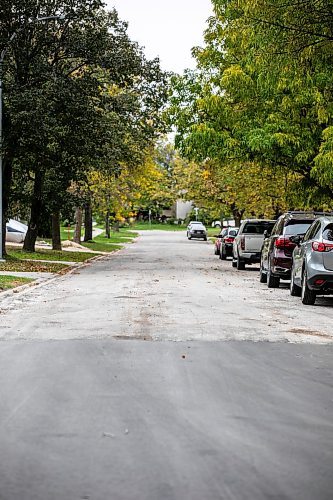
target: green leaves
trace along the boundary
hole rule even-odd
[[[165,127],[161,112],[167,96],[168,76],[161,71],[158,60],[147,61],[138,45],[127,36],[127,24],[120,20],[116,11],[107,12],[99,0],[26,0],[3,1],[0,25],[0,51],[16,33],[6,55],[4,104],[5,114],[4,139],[4,156],[7,181],[6,185],[12,207],[19,205],[21,214],[29,212],[37,191],[41,210],[47,214],[62,209],[69,199],[68,189],[72,183],[83,183],[92,167],[117,176],[124,167],[131,170],[142,164],[148,150]],[[63,20],[38,21],[39,17],[60,15],[66,16]],[[38,212],[31,225],[38,226]]]
[[[252,184],[249,171],[256,180],[259,193],[254,215],[263,214],[268,206],[266,193],[272,178],[278,183],[277,190],[271,192],[277,214],[288,202],[290,207],[307,208],[312,200],[317,208],[332,196],[332,163],[333,145],[331,128],[333,124],[333,76],[332,71],[333,37],[332,24],[327,20],[331,18],[333,0],[313,2],[309,0],[213,0],[215,16],[210,19],[205,35],[205,47],[193,49],[198,62],[198,69],[179,78],[174,82],[169,116],[177,129],[176,143],[182,153],[192,159],[214,165],[214,179],[219,178],[220,191],[226,192],[232,187],[236,188],[240,173]],[[239,183],[234,203],[244,210],[251,205],[251,195],[246,186]],[[303,189],[295,190],[295,182],[302,183]]]

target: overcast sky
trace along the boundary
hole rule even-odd
[[[107,0],[107,6],[116,8],[122,20],[128,21],[129,25],[128,33],[131,39],[137,41],[139,45],[145,47],[145,54],[149,60],[157,56],[161,59],[161,65],[163,69],[181,73],[186,67],[195,68],[195,62],[191,56],[191,47],[202,44],[203,35],[208,17],[212,14],[211,0]]]

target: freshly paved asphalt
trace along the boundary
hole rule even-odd
[[[185,241],[183,234],[146,234],[138,243],[110,258],[98,262],[43,286],[7,298],[0,303],[0,500],[54,500],[58,499],[131,500],[331,500],[333,488],[333,344],[329,334],[332,321],[332,303],[326,299],[299,316],[299,303],[284,290],[274,291],[269,300],[257,283],[256,271],[237,273],[229,265],[214,259],[209,243]],[[308,324],[322,315],[324,326]],[[282,324],[274,321],[280,303]]]

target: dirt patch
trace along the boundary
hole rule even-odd
[[[312,336],[316,336],[326,338],[333,339],[333,336],[323,333],[316,331],[298,328],[293,328],[289,330],[289,332],[299,334]]]
[[[128,335],[116,335],[112,338],[114,338],[117,340],[136,340],[151,341],[153,340],[151,336],[149,335],[132,335],[134,336]]]

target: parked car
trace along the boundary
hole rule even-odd
[[[293,263],[291,273],[290,294],[294,296],[301,296],[302,303],[306,305],[314,305],[317,295],[333,294],[333,216],[322,216],[313,222],[303,237],[298,235],[291,238],[296,246],[293,252]]]
[[[212,222],[211,226],[214,227],[219,228],[232,226],[235,227],[235,220],[233,219],[224,219],[223,221],[223,225],[222,222],[220,220],[216,220]]]
[[[223,228],[218,235],[215,236],[214,250],[214,254],[216,255],[220,255],[220,251],[221,243],[222,239],[227,233],[228,228]]]
[[[23,243],[27,232],[28,226],[20,222],[13,219],[10,219],[6,224],[6,242],[17,243]]]
[[[290,280],[293,255],[293,251],[296,245],[291,237],[297,235],[304,235],[317,216],[315,212],[287,212],[278,218],[274,226],[270,232],[266,233],[267,237],[264,241],[261,258],[260,269],[260,275],[259,279],[261,283],[267,283],[269,288],[278,288],[281,279]]]
[[[261,251],[264,239],[264,232],[270,232],[276,221],[265,219],[245,219],[242,223],[236,236],[233,243],[232,256],[233,257],[232,266],[237,268],[239,270],[245,269],[245,264],[251,264],[260,262]]]
[[[201,222],[197,221],[191,221],[187,228],[187,237],[189,240],[193,238],[203,239],[207,242],[207,232],[206,228]]]
[[[220,259],[225,260],[228,256],[232,257],[233,244],[234,240],[237,235],[239,228],[232,227],[228,227],[225,234],[223,234],[222,238],[221,236],[219,253]]]
[[[213,221],[211,225],[213,228],[221,228],[222,226],[221,221]]]

